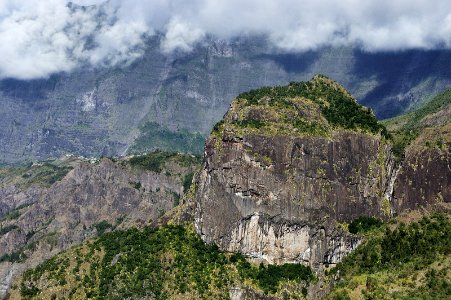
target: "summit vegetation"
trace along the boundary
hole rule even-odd
[[[232,121],[235,126],[243,128],[249,128],[269,130],[279,123],[281,128],[292,128],[292,132],[300,132],[306,134],[325,135],[333,128],[340,128],[352,130],[359,130],[376,134],[381,134],[389,139],[389,135],[384,125],[380,124],[371,110],[361,105],[339,84],[324,76],[318,75],[308,82],[293,82],[286,86],[265,87],[249,91],[238,95],[235,105],[239,107],[233,111],[241,114],[239,118]],[[214,127],[214,131],[219,130],[223,123],[219,123]]]

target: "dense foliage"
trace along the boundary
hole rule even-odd
[[[186,192],[188,191],[192,183],[192,181],[194,176],[194,172],[189,172],[191,173],[188,173],[184,176],[182,184],[183,184],[183,191]]]
[[[331,271],[332,274],[340,273],[341,279],[331,297],[335,299],[348,299],[346,295],[358,287],[360,279],[367,278],[363,291],[368,299],[390,298],[421,299],[446,299],[446,295],[451,295],[451,283],[446,274],[451,271],[451,223],[446,215],[437,214],[429,218],[423,218],[420,222],[407,225],[402,223],[393,230],[386,226],[381,231],[381,235],[370,235],[367,241],[348,256]],[[393,294],[389,293],[388,287],[395,284],[403,285],[409,284],[400,291],[399,287],[393,288]],[[421,274],[425,274],[424,280],[420,278]]]
[[[348,227],[349,231],[350,232],[354,234],[361,232],[366,232],[370,230],[378,228],[382,225],[382,221],[379,219],[373,217],[367,216],[362,216],[357,218],[350,223]]]
[[[265,293],[276,292],[280,282],[284,280],[292,280],[309,282],[314,279],[314,278],[311,268],[298,264],[292,264],[288,263],[283,265],[266,265],[261,264],[258,268],[249,263],[241,254],[237,253],[230,258],[231,262],[236,262],[239,274],[242,279],[251,278],[257,282],[259,287],[264,290]]]
[[[20,286],[20,292],[23,298],[43,297],[44,290],[38,282],[41,281],[46,288],[52,286],[67,290],[66,297],[70,293],[69,297],[105,299],[129,299],[141,298],[166,299],[173,295],[185,295],[189,298],[221,299],[228,298],[228,287],[248,281],[268,293],[274,293],[280,290],[280,284],[287,281],[304,282],[304,287],[314,277],[310,268],[295,264],[290,264],[279,266],[259,266],[250,264],[239,254],[232,255],[219,251],[215,245],[206,245],[192,229],[179,226],[166,226],[159,228],[146,227],[142,230],[136,229],[106,233],[92,243],[84,253],[79,248],[72,250],[75,254],[60,255],[47,261],[36,268],[25,273]],[[70,286],[69,282],[75,282],[76,286]],[[69,256],[75,261],[70,262]]]
[[[408,226],[402,224],[393,231],[386,227],[386,231],[382,237],[372,239],[367,243],[349,256],[336,269],[346,270],[353,267],[358,267],[361,271],[370,270],[375,270],[392,266],[395,267],[400,262],[405,262],[414,258],[429,260],[434,258],[435,255],[440,253],[446,255],[451,254],[451,224],[447,217],[442,215],[436,215],[431,218],[423,218],[420,222],[412,224]]]
[[[13,224],[12,225],[8,225],[3,227],[0,227],[0,236],[5,234],[11,231],[12,230],[17,229],[18,227],[17,225]]]
[[[198,133],[193,133],[186,130],[182,130],[172,131],[155,122],[149,122],[140,128],[141,134],[136,140],[130,150],[131,153],[143,153],[156,150],[158,149],[170,151],[176,151],[185,153],[200,154],[202,153],[204,145],[205,137]]]
[[[40,165],[33,166],[29,168],[26,168],[26,172],[21,175],[26,185],[39,184],[45,186],[49,186],[65,177],[68,172],[74,168],[71,166],[60,166],[51,162],[45,162]]]
[[[346,92],[335,83],[323,76],[318,76],[317,78],[307,82],[293,82],[286,86],[264,87],[240,94],[237,99],[246,99],[248,105],[258,105],[260,100],[266,97],[271,98],[270,105],[276,105],[289,106],[294,104],[287,99],[298,97],[303,97],[312,100],[320,105],[323,115],[331,125],[338,127],[349,129],[362,129],[374,133],[381,133],[387,137],[389,136],[384,126],[378,122],[371,110],[360,105]]]

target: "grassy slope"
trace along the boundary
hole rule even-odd
[[[419,108],[411,112],[395,118],[385,120],[384,123],[390,131],[407,130],[413,130],[423,128],[428,126],[427,122],[427,117],[435,114],[446,109],[451,103],[451,89],[449,89],[444,92],[436,96]],[[447,122],[451,121],[448,117]]]
[[[34,164],[15,166],[8,166],[0,167],[0,185],[5,186],[13,184],[20,188],[24,189],[32,185],[37,185],[43,187],[48,187],[60,180],[80,162],[75,158],[70,158],[72,157],[58,160],[50,160]]]
[[[410,145],[418,146],[437,147],[441,148],[446,143],[451,143],[451,89],[450,89],[438,95],[418,109],[407,114],[394,118],[386,120],[383,122],[392,134],[394,143],[393,150],[399,159],[404,156],[406,148]]]
[[[451,292],[451,223],[448,215],[434,215],[429,218],[424,218],[419,221],[406,225],[402,222],[386,224],[380,228],[365,234],[365,242],[333,269],[329,273],[330,279],[339,274],[340,278],[327,299],[447,299]]]

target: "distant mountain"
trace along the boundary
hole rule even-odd
[[[59,156],[68,153],[87,156],[116,155],[153,150],[159,148],[199,153],[203,146],[203,139],[210,131],[213,124],[222,118],[234,96],[252,88],[271,85],[281,85],[311,78],[313,74],[320,73],[340,82],[363,104],[372,107],[379,119],[395,116],[421,103],[430,97],[444,90],[451,82],[451,51],[426,51],[414,50],[395,53],[367,53],[351,48],[329,48],[301,53],[284,53],[275,51],[264,38],[243,38],[228,42],[212,40],[196,47],[191,53],[166,55],[162,54],[159,48],[159,36],[148,40],[148,46],[144,56],[125,68],[94,69],[84,68],[69,74],[57,74],[47,79],[24,81],[10,79],[0,80],[0,162],[8,163]]]

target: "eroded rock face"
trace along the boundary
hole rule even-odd
[[[206,143],[203,166],[198,179],[195,203],[195,226],[205,241],[215,243],[223,250],[240,252],[251,258],[269,263],[301,262],[317,269],[326,264],[335,264],[358,245],[359,241],[356,237],[340,229],[343,223],[348,223],[360,216],[371,216],[384,219],[407,210],[438,203],[451,201],[450,142],[451,127],[448,123],[439,128],[425,128],[407,149],[406,157],[400,166],[396,165],[390,139],[368,110],[357,105],[354,98],[342,87],[324,76],[315,76],[311,81],[304,83],[293,83],[285,87],[264,88],[241,94],[232,103],[222,122],[217,124]]]
[[[318,268],[318,261],[327,264],[337,264],[343,257],[357,246],[359,242],[359,239],[343,236],[342,232],[334,229],[329,226],[324,227],[316,225],[302,224],[295,223],[291,224],[277,217],[269,218],[265,215],[256,213],[242,220],[238,226],[231,234],[231,241],[228,246],[227,251],[236,252],[243,252],[253,259],[260,261],[265,261],[272,264],[276,264],[288,262],[295,263],[315,263]]]
[[[229,296],[231,300],[276,300],[276,298],[265,295],[266,294],[259,293],[247,287],[234,287],[229,289]]]
[[[345,255],[357,246],[358,239],[337,229],[337,222],[349,222],[360,215],[371,215],[383,218],[389,215],[391,211],[389,187],[394,168],[390,147],[375,135],[337,130],[332,137],[293,137],[281,135],[269,136],[255,134],[235,135],[231,132],[225,132],[221,140],[213,136],[207,142],[203,169],[200,174],[197,198],[195,220],[198,231],[207,242],[215,242],[221,249],[238,252],[271,263],[301,262],[314,266],[337,263]]]
[[[451,157],[450,153],[451,145],[451,123],[438,128],[427,128],[414,143],[407,148],[405,159],[402,164],[395,182],[394,191],[394,209],[398,212],[417,209],[428,204],[447,203],[451,203]]]
[[[126,165],[105,158],[96,163],[81,162],[61,180],[47,188],[32,186],[23,192],[11,187],[18,194],[10,193],[3,201],[19,199],[10,206],[15,207],[23,202],[29,205],[20,209],[15,219],[0,219],[0,228],[15,226],[9,231],[0,235],[0,256],[18,253],[22,259],[16,262],[0,262],[0,298],[5,295],[15,276],[66,249],[98,235],[99,233],[117,228],[125,228],[151,224],[165,212],[174,207],[177,196],[183,194],[182,177],[197,168],[197,165],[181,165],[171,162],[169,167],[170,171],[158,173],[131,168]]]

